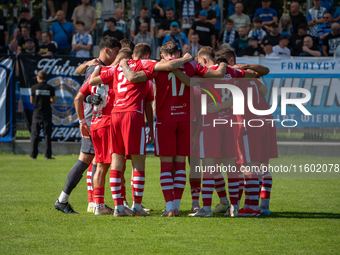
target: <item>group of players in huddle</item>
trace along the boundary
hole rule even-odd
[[[272,181],[270,172],[261,170],[268,164],[269,158],[277,158],[276,130],[272,116],[258,116],[250,112],[246,99],[244,107],[245,111],[244,115],[233,115],[233,97],[229,90],[224,88],[213,90],[220,100],[217,104],[209,96],[207,102],[208,114],[201,115],[200,103],[203,94],[210,94],[207,89],[211,88],[216,84],[232,84],[239,87],[247,99],[249,87],[255,89],[251,95],[254,109],[265,110],[269,108],[265,98],[268,90],[257,78],[269,73],[268,68],[258,65],[236,65],[236,56],[232,50],[221,50],[216,53],[209,47],[202,47],[193,61],[189,53],[180,58],[177,43],[166,42],[160,49],[162,61],[150,60],[151,50],[147,44],[143,43],[135,45],[126,38],[120,42],[108,35],[100,40],[100,57],[78,67],[77,74],[86,73],[84,83],[75,99],[75,106],[83,138],[79,158],[68,174],[63,190],[55,203],[55,208],[65,213],[76,213],[68,202],[71,192],[77,185],[86,169],[89,200],[88,212],[94,212],[95,215],[112,214],[116,217],[125,216],[147,216],[151,214],[142,205],[145,177],[146,145],[155,141],[155,155],[160,158],[160,182],[166,205],[163,217],[179,216],[181,199],[186,183],[186,158],[188,157],[190,168],[189,180],[191,189],[193,217],[209,217],[216,213],[223,213],[232,217],[269,215],[269,203]],[[130,208],[126,200],[125,163],[128,158],[132,160],[131,184],[134,204]],[[110,185],[115,208],[112,209],[104,204],[105,177],[110,167]],[[230,204],[227,197],[224,177],[220,171],[197,171],[197,166],[200,170],[222,165],[233,171],[227,171]],[[156,86],[156,122],[154,126],[152,103],[154,99],[152,79]],[[220,202],[213,211],[211,207],[213,192],[216,189]],[[238,125],[213,125],[215,119],[238,123]],[[239,209],[239,203],[245,189],[245,201],[243,209]],[[263,124],[255,126],[247,121],[255,118]],[[203,207],[198,206],[200,193],[202,194]],[[150,129],[146,136],[145,117]],[[261,195],[261,207],[258,203]]]

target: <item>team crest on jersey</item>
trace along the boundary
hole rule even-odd
[[[231,75],[230,74],[226,74],[223,79],[223,80],[227,80],[232,79]]]
[[[51,78],[47,83],[55,88],[56,103],[52,104],[52,121],[54,125],[69,125],[77,120],[77,115],[75,109],[74,103],[74,99],[76,96],[80,88],[80,83],[76,80],[72,78],[68,77],[58,76],[54,76],[56,77]]]

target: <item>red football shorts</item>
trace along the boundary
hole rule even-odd
[[[236,158],[236,150],[234,134],[233,129],[228,122],[227,124],[217,124],[214,128],[212,124],[208,126],[202,124],[201,131],[199,140],[200,148],[200,158]]]
[[[251,128],[246,131],[240,132],[238,139],[238,154],[237,158],[236,163],[243,164],[253,162],[261,162],[262,156],[264,155],[268,155],[268,147],[269,141],[267,133],[268,133],[268,126],[264,125],[263,127],[257,127]]]
[[[190,121],[183,121],[181,122],[174,122],[156,123],[155,134],[155,156],[190,156]]]
[[[110,164],[111,162],[111,157],[110,150],[111,146],[110,131],[110,126],[106,126],[93,131],[91,131],[91,137],[93,142],[95,153],[95,159],[97,163],[101,163]]]
[[[112,147],[111,152],[121,155],[145,155],[146,145],[145,132],[145,128],[144,115],[138,112],[116,112],[111,114],[111,139]]]

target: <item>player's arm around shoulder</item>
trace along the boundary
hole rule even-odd
[[[215,70],[208,68],[206,72],[203,76],[205,78],[223,78],[226,74],[226,67],[227,67],[226,63],[222,62],[221,64],[220,62],[218,69]]]
[[[90,77],[89,81],[89,85],[93,86],[97,86],[103,83],[104,83],[99,73],[100,73],[101,66],[100,68],[100,66],[96,66],[96,67],[93,72],[91,76]]]
[[[144,71],[142,71],[136,72],[129,67],[128,63],[128,59],[122,59],[119,65],[123,70],[124,75],[127,80],[132,83],[138,83],[145,82],[148,80],[147,76]]]
[[[188,53],[186,53],[182,58],[176,59],[169,61],[162,61],[157,63],[154,67],[154,71],[171,71],[176,69],[188,62],[192,61],[192,56]]]

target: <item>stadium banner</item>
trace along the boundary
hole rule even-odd
[[[340,126],[340,58],[334,58],[324,57],[320,58],[308,57],[284,58],[265,58],[254,57],[250,58],[238,58],[237,63],[253,64],[256,63],[266,66],[270,69],[270,73],[262,78],[263,83],[268,87],[269,91],[267,98],[269,105],[272,106],[273,101],[272,97],[273,88],[278,88],[278,106],[273,114],[274,118],[282,120],[287,119],[294,119],[297,123],[296,127],[333,128]],[[309,90],[311,94],[311,98],[307,103],[302,105],[312,114],[308,116],[302,113],[296,106],[288,105],[285,117],[281,113],[281,88],[303,88]],[[289,99],[303,98],[305,96],[300,93],[287,93],[286,98]],[[278,127],[283,127],[280,122],[276,122]]]
[[[16,60],[14,55],[0,55],[0,116],[0,142],[11,142],[15,140],[16,127],[15,102],[15,91],[14,86],[15,82],[14,80],[15,76],[13,73],[15,66],[15,60]]]
[[[80,141],[81,135],[79,128],[79,124],[74,104],[74,100],[84,80],[85,75],[78,76],[75,72],[76,68],[81,64],[88,60],[87,58],[78,58],[67,56],[58,56],[54,58],[48,58],[26,55],[22,55],[18,57],[20,78],[20,91],[28,129],[31,130],[32,117],[34,106],[30,103],[31,87],[37,83],[36,76],[38,71],[43,69],[47,74],[47,83],[55,87],[56,103],[52,104],[52,120],[53,126],[52,137],[52,141],[64,142],[67,141]],[[43,138],[43,132],[42,130],[39,137]]]

